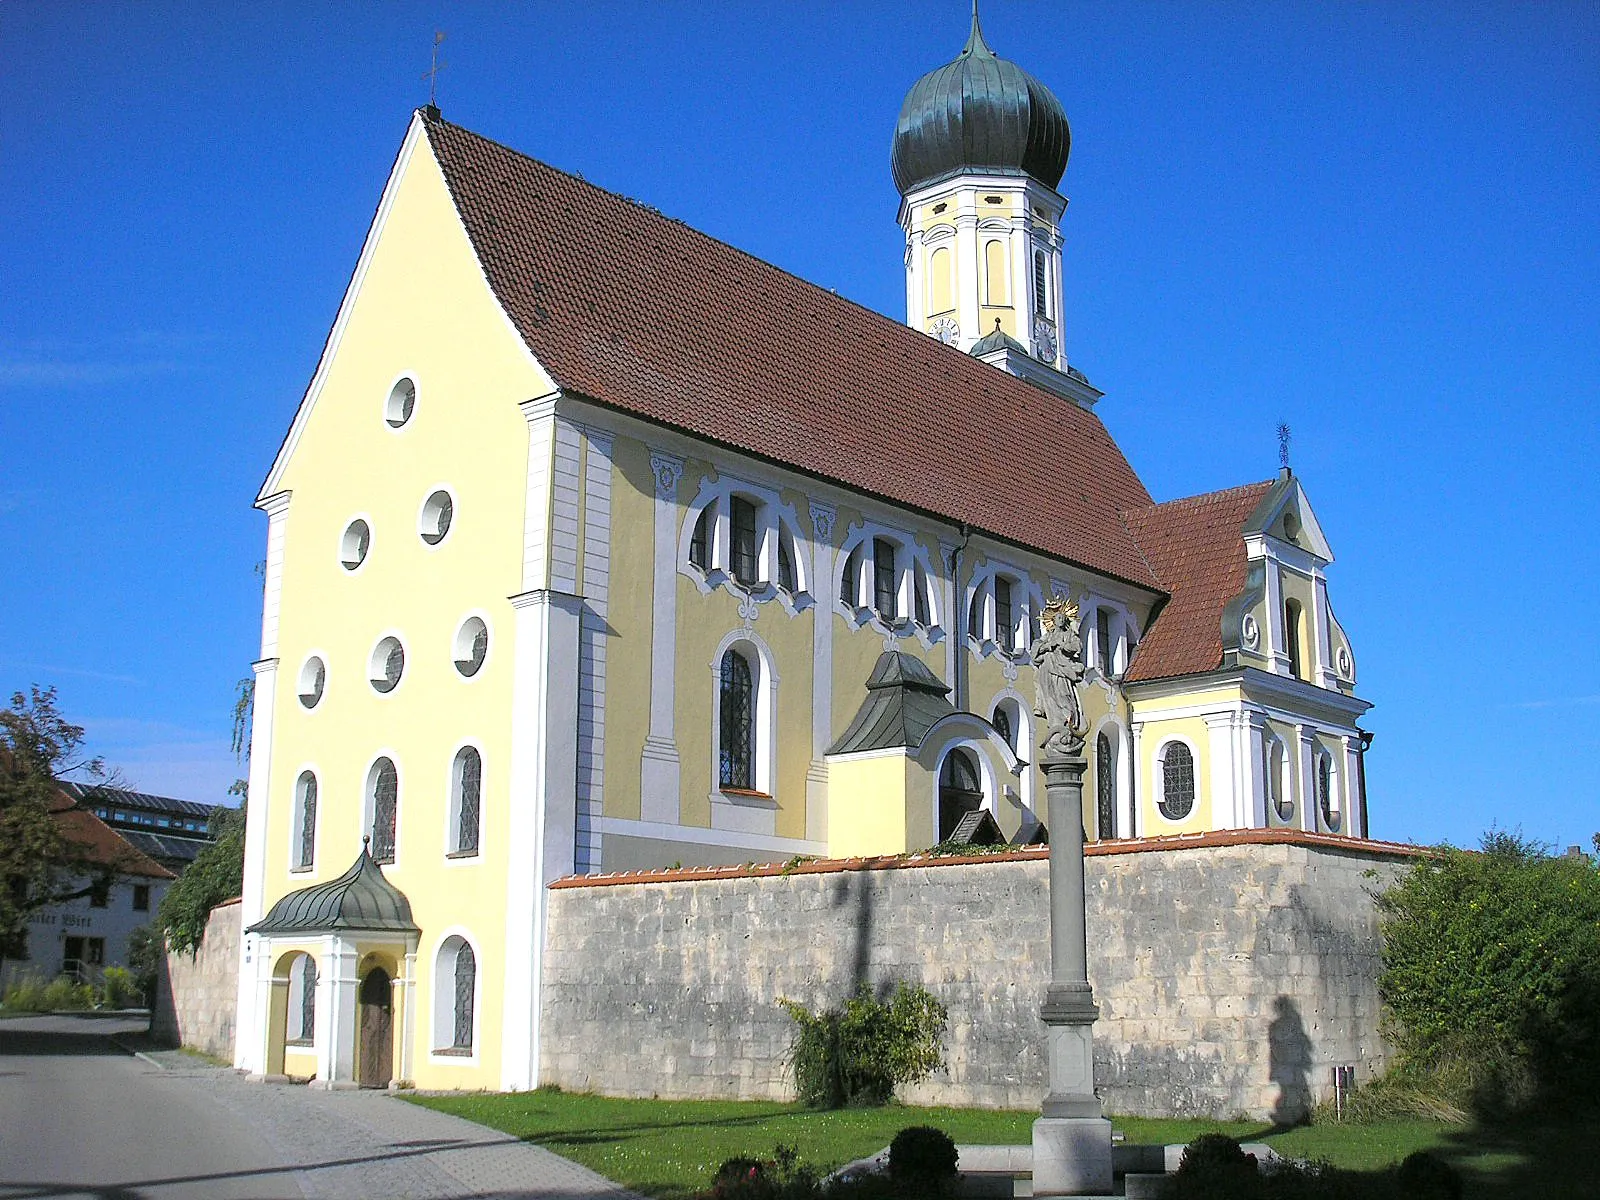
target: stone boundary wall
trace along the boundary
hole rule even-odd
[[[152,1013],[151,1036],[169,1045],[184,1045],[227,1060],[233,1061],[239,972],[241,905],[237,899],[220,904],[210,913],[203,939],[193,955],[166,947],[157,971],[156,1001]]]
[[[898,980],[919,983],[940,998],[951,1015],[945,1069],[901,1095],[905,1101],[1032,1109],[1045,1091],[1043,1027],[1036,1014],[1049,973],[1046,851],[967,858],[824,861],[781,867],[699,869],[569,879],[552,886],[543,982],[540,1082],[607,1094],[691,1098],[790,1098],[794,1090],[785,1062],[793,1025],[775,1003],[785,997],[815,1008],[837,1004],[862,980],[880,990]],[[1090,973],[1102,1016],[1095,1026],[1097,1091],[1114,1114],[1294,1119],[1331,1090],[1331,1067],[1354,1064],[1362,1080],[1384,1067],[1390,1051],[1379,1035],[1379,936],[1372,897],[1419,851],[1411,847],[1287,831],[1244,831],[1090,846],[1086,863]]]

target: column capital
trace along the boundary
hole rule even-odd
[[[817,538],[825,542],[830,541],[838,512],[834,506],[820,501],[812,500],[808,506]]]
[[[685,468],[685,464],[683,459],[652,448],[650,454],[650,463],[655,482],[656,498],[660,500],[675,500],[677,487]]]

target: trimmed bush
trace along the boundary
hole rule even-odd
[[[1455,1168],[1434,1154],[1419,1150],[1408,1156],[1395,1171],[1395,1180],[1405,1195],[1416,1200],[1460,1200],[1463,1195],[1463,1179]]]
[[[887,1003],[877,1000],[864,982],[842,1008],[813,1013],[795,1002],[782,999],[779,1003],[798,1026],[790,1055],[799,1098],[809,1106],[821,1108],[880,1105],[889,1101],[897,1084],[921,1081],[943,1064],[942,1040],[949,1020],[944,1006],[925,989],[900,982]]]
[[[889,1176],[901,1187],[922,1189],[925,1194],[936,1194],[953,1186],[957,1178],[958,1154],[954,1141],[942,1130],[926,1126],[912,1126],[901,1130],[891,1142],[889,1153]]]

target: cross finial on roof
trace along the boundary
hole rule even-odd
[[[435,31],[433,41],[430,70],[420,77],[430,83],[429,108],[437,112],[436,95],[437,78],[440,71],[447,68],[448,64],[439,62],[439,47],[447,37],[443,31]]]
[[[973,0],[971,29],[968,42],[963,51],[963,55],[971,54],[979,50],[992,56],[993,52],[988,46],[983,36],[979,20],[977,0]]]
[[[1280,468],[1285,471],[1290,471],[1290,450],[1292,439],[1291,429],[1288,423],[1279,421],[1276,430],[1278,442]]]

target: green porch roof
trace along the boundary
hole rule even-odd
[[[293,891],[279,899],[263,919],[247,929],[247,933],[282,935],[345,932],[395,932],[418,933],[407,897],[385,878],[364,841],[362,850],[352,866],[338,878]]]

